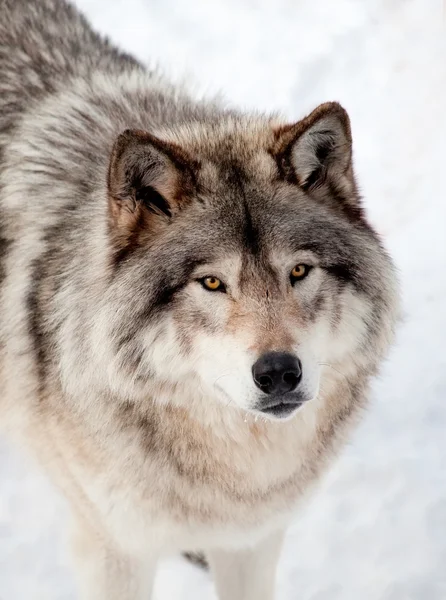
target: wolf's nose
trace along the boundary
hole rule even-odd
[[[257,387],[267,394],[283,394],[294,391],[297,387],[302,377],[302,371],[301,364],[298,358],[292,354],[280,352],[270,352],[261,356],[252,367],[252,372],[254,381]]]

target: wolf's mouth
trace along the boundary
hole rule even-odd
[[[289,416],[299,408],[302,406],[303,402],[296,404],[290,404],[280,403],[276,405],[266,408],[262,409],[261,412],[265,414],[271,415],[277,418],[285,418]]]
[[[263,401],[258,405],[257,409],[264,414],[270,415],[276,418],[282,419],[289,416],[303,405],[305,401],[301,394],[297,393],[291,393],[275,398],[268,397],[268,401]]]

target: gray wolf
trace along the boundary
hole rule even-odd
[[[74,7],[62,0],[0,0],[0,214],[1,218],[0,411],[3,430],[32,453],[65,496],[72,509],[72,548],[83,600],[148,600],[158,558],[169,552],[204,552],[212,568],[220,600],[272,600],[274,577],[284,532],[298,507],[335,456],[366,405],[369,384],[391,343],[398,312],[398,288],[393,264],[364,214],[353,169],[351,128],[347,112],[336,102],[325,103],[295,124],[274,115],[246,114],[212,101],[197,101],[97,35]]]

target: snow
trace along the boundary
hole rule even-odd
[[[373,389],[373,401],[368,415],[336,465],[289,532],[278,573],[277,600],[440,600],[446,598],[446,354],[443,343],[446,333],[446,244],[445,239],[446,201],[440,178],[446,167],[444,144],[446,136],[446,45],[444,8],[436,0],[275,0],[77,0],[98,29],[147,62],[160,65],[175,80],[185,79],[201,93],[223,92],[230,101],[242,107],[281,111],[291,119],[300,117],[321,101],[337,99],[349,110],[353,127],[357,169],[369,214],[399,266],[403,286],[405,316],[397,344]],[[0,600],[75,600],[75,590],[64,543],[65,505],[44,477],[16,451],[0,441]],[[156,600],[216,599],[210,578],[176,557],[162,564],[156,584]]]

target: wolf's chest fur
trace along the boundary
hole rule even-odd
[[[223,545],[244,535],[254,540],[285,521],[295,509],[297,502],[320,471],[328,450],[326,436],[322,447],[316,427],[316,407],[308,406],[292,421],[285,425],[262,422],[249,415],[226,418],[225,407],[212,411],[212,424],[180,408],[151,408],[141,415],[127,405],[118,410],[109,412],[109,425],[99,424],[93,436],[94,418],[87,428],[74,417],[47,414],[46,436],[54,448],[50,454],[59,453],[64,464],[70,464],[69,473],[56,473],[56,479],[62,477],[65,490],[72,488],[74,494],[81,483],[86,502],[93,504],[99,521],[106,518],[117,538],[125,538],[124,531],[131,527],[133,531],[129,545],[143,546],[148,536],[157,535],[163,546],[187,549]]]

